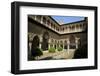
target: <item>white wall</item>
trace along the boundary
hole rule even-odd
[[[11,51],[11,47],[10,49],[11,45],[11,38],[10,40],[11,36],[10,38],[11,34],[11,30],[10,32],[11,28],[11,14],[10,16],[11,12],[11,5],[9,4],[15,0],[1,0],[0,3],[0,76],[12,76],[14,75],[10,73],[10,59],[11,53],[10,55]],[[97,6],[99,7],[99,14],[100,12],[100,0],[20,0],[23,1],[38,2],[51,3],[66,4],[82,5]],[[54,75],[59,76],[67,76],[65,75],[70,76],[76,75],[78,76],[82,76],[86,75],[88,76],[92,76],[96,75],[94,76],[99,76],[100,72],[100,67],[99,70],[93,70],[77,71],[71,71],[63,72],[47,73],[35,74],[33,75],[35,76],[41,76],[39,75],[44,76],[56,76]],[[99,38],[98,42],[100,42],[100,35],[99,33],[99,37],[98,40]],[[26,76],[32,75],[34,74],[30,74],[26,74]],[[100,14],[98,15],[99,19],[97,20],[100,20]],[[100,66],[100,59],[99,60],[99,68]],[[100,58],[100,53],[99,51],[99,55],[98,57]],[[100,24],[99,22],[98,26]],[[99,29],[100,27],[100,26],[98,27]],[[99,31],[100,33],[100,30]]]

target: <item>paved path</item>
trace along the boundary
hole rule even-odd
[[[75,50],[72,49],[71,51],[71,49],[69,50],[59,51],[61,52],[58,51],[54,53],[49,53],[48,51],[44,52],[43,51],[43,55],[37,58],[40,60],[44,60],[57,59],[72,59],[74,54]]]

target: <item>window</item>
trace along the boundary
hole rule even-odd
[[[53,28],[53,23],[51,23],[51,28]]]
[[[51,42],[53,43],[54,41],[52,38]]]
[[[64,28],[63,26],[63,30],[64,32]]]
[[[43,23],[46,24],[46,19],[47,18],[43,17]]]
[[[47,25],[50,25],[50,21],[48,19],[47,21]]]
[[[72,28],[73,31],[75,29],[75,25],[73,25]]]
[[[55,29],[55,25],[53,25],[54,30]]]
[[[76,28],[79,29],[79,25],[77,24]]]
[[[59,31],[59,28],[57,26],[57,31]]]
[[[38,21],[40,22],[41,20],[41,16],[37,15],[39,16],[36,16]]]
[[[65,39],[64,43],[66,44],[67,42]]]

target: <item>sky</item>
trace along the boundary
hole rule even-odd
[[[51,16],[53,19],[57,21],[60,25],[63,24],[74,22],[84,20],[84,17],[76,16]]]

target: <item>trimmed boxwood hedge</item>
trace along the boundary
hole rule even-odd
[[[49,49],[50,54],[51,53],[55,53],[55,51],[56,49],[52,47],[50,48]]]
[[[62,47],[58,47],[57,49],[58,51],[62,51],[64,49]]]

